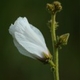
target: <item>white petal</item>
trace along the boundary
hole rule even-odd
[[[23,18],[20,17],[15,21],[14,26],[12,23],[9,29],[10,34],[12,34],[13,36],[14,32],[18,32],[23,33],[25,31],[27,31],[27,27],[29,30],[30,26],[26,18],[25,17]]]
[[[25,47],[21,46],[15,39],[13,41],[19,52],[24,55],[29,57],[34,58],[28,51],[23,48]]]
[[[15,28],[13,24],[12,23],[9,29],[9,33],[14,37]]]
[[[30,52],[31,55],[35,55],[39,57],[43,58],[42,54],[43,52],[41,51],[44,51],[42,47],[39,46],[28,41],[27,42],[25,36],[16,32],[15,33],[15,37],[17,41],[23,48],[29,52]],[[27,53],[26,52],[26,54],[27,54]]]
[[[36,28],[30,24],[29,24],[27,19],[25,17],[23,18],[19,17],[15,22],[14,25],[11,25],[9,30],[10,34],[12,34],[14,37],[14,32],[18,32],[23,34],[30,39],[34,40],[35,43],[39,45],[39,44],[45,48],[46,50],[46,46],[44,38],[41,32]]]
[[[41,41],[43,41],[44,44],[45,42],[44,37],[43,36],[39,29],[38,29],[32,25],[30,23],[30,26],[35,33],[37,34]]]

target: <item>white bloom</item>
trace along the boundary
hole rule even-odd
[[[51,57],[46,45],[45,42],[44,38],[42,34],[37,28],[30,24],[26,18],[27,17],[21,18],[23,17],[19,17],[15,22],[13,25],[12,23],[9,29],[9,32],[12,36],[13,37],[13,41],[15,45],[21,54],[22,54],[29,57],[34,58],[32,59],[46,60],[46,59]]]

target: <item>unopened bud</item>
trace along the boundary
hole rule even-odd
[[[56,14],[54,13],[61,11],[62,9],[61,3],[57,1],[55,1],[51,4],[47,3],[47,7],[48,11],[52,14]]]
[[[62,45],[66,45],[68,41],[69,37],[69,35],[71,34],[67,33],[62,35],[59,37],[59,42],[58,43]]]

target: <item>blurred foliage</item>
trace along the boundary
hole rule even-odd
[[[50,16],[46,9],[46,3],[50,3],[54,0],[0,0],[0,52],[0,80],[53,80],[52,71],[51,73],[50,67],[49,65],[45,65],[36,60],[34,60],[20,54],[16,48],[13,43],[12,38],[9,33],[8,30],[9,27],[12,22],[13,24],[15,20],[20,16],[26,16],[31,24],[35,25],[36,27],[40,29],[44,36],[48,47],[52,54],[52,50],[51,39],[49,28],[47,27],[47,23],[49,19],[50,21]],[[71,0],[58,0],[62,3],[63,9],[59,14],[58,12],[57,19],[58,23],[59,21],[59,26],[57,30],[57,34],[60,35],[68,32],[70,33],[70,37],[69,40],[68,45],[63,48],[59,53],[60,72],[60,80],[80,80],[80,49],[79,51],[80,47],[79,48],[80,41],[79,24],[79,1]]]

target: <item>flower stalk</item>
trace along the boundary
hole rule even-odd
[[[56,20],[56,14],[55,14],[51,16],[52,24],[51,22],[51,26],[52,30],[51,28],[52,32],[51,35],[52,33],[52,37],[53,49],[53,57],[55,65],[55,68],[53,73],[54,75],[54,80],[59,80],[59,70],[58,66],[59,68],[58,63],[59,65],[58,58],[58,47],[56,47],[57,42],[56,37],[56,23],[55,25],[56,21],[55,18]]]
[[[53,61],[55,65],[55,67],[53,72],[54,78],[54,80],[59,80],[59,62],[58,57],[59,59],[58,54],[58,47],[56,47],[57,43],[56,29],[57,25],[56,18],[56,13],[60,11],[62,8],[61,3],[57,1],[55,1],[51,4],[48,3],[47,6],[47,8],[49,11],[51,15],[51,34],[52,38],[53,52]]]
[[[55,17],[56,19],[56,14],[55,14],[51,16],[52,23],[51,24],[52,31],[51,35],[52,33],[52,38],[53,50],[53,57],[55,65],[54,74],[54,80],[59,80],[59,70],[58,66],[59,62],[58,61],[58,47],[56,47],[57,40],[56,39],[56,27],[55,22],[56,24]]]

